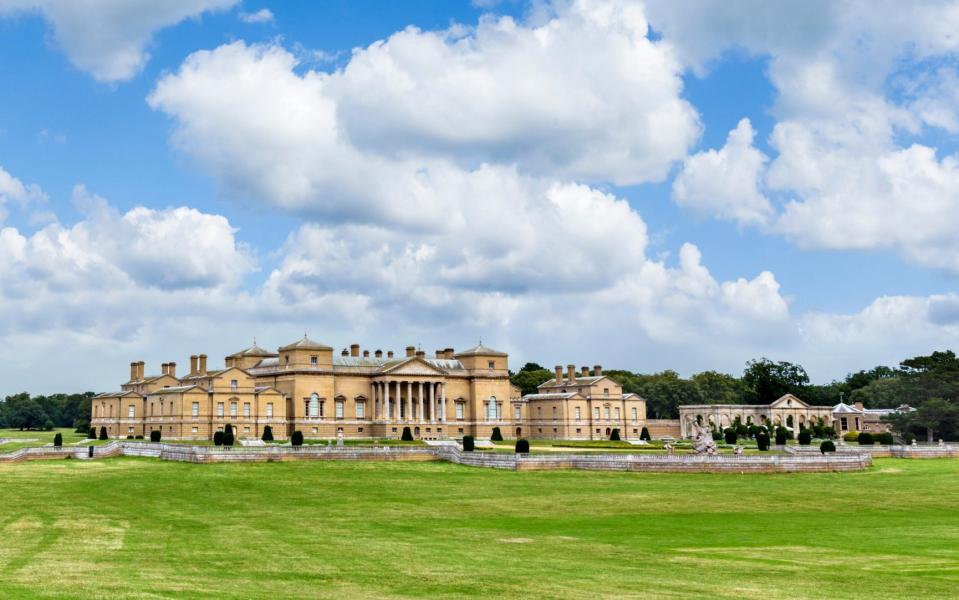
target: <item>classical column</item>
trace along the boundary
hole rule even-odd
[[[413,423],[413,381],[406,381],[406,423]]]
[[[436,382],[429,382],[429,395],[430,417],[430,423],[436,423],[437,405],[435,395],[435,390]]]
[[[385,392],[384,399],[384,408],[383,417],[386,422],[389,422],[390,416],[390,384],[388,380],[383,382]]]
[[[420,381],[418,387],[418,401],[417,420],[421,422],[425,421],[424,412],[424,392],[423,383],[424,382]]]

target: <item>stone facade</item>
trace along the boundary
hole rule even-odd
[[[800,425],[809,426],[820,421],[827,426],[831,426],[840,434],[850,431],[865,431],[876,433],[888,431],[888,425],[882,421],[882,417],[896,411],[914,410],[905,405],[896,409],[864,409],[860,402],[853,406],[842,403],[832,406],[815,406],[807,404],[793,394],[787,394],[768,405],[715,404],[711,405],[688,405],[679,407],[681,433],[682,437],[690,437],[693,423],[701,422],[721,430],[729,426],[738,418],[745,424],[749,422],[759,425],[786,426],[798,431]]]
[[[504,437],[523,436],[529,429],[520,392],[509,380],[508,355],[482,345],[457,353],[451,348],[436,351],[433,358],[409,345],[404,356],[394,357],[392,352],[362,351],[357,343],[341,353],[306,337],[271,352],[256,345],[226,357],[224,369],[208,370],[206,354],[191,356],[189,373],[178,377],[175,363],[163,363],[160,375],[145,376],[143,361],[130,364],[130,378],[118,391],[95,396],[92,408],[92,427],[105,427],[111,439],[149,434],[158,429],[164,439],[207,440],[229,423],[238,438],[259,438],[268,424],[275,439],[285,439],[298,429],[307,438],[398,438],[407,426],[416,439],[459,438],[467,434],[486,439],[497,426]]]
[[[524,434],[518,426],[515,433],[534,438],[608,440],[615,429],[623,440],[639,438],[646,423],[646,407],[644,398],[632,393],[624,394],[621,385],[603,375],[601,365],[594,366],[592,372],[586,367],[582,367],[578,373],[574,365],[568,365],[566,374],[560,366],[555,366],[555,377],[537,387],[537,393],[524,396],[515,408],[517,421],[525,421],[527,425]]]

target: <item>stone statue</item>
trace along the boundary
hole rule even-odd
[[[695,454],[702,454],[715,455],[717,450],[715,442],[712,438],[712,432],[710,428],[704,425],[697,423],[693,423],[693,450]]]
[[[734,454],[735,455],[739,456],[743,455],[743,453],[744,447],[740,445],[736,445],[733,450]]]
[[[337,447],[343,447],[344,443],[343,442],[343,432],[338,430],[337,435],[337,444],[336,442]]]
[[[671,455],[670,456],[674,454],[674,449],[671,443],[666,443],[664,444],[664,448],[666,451],[667,455]]]

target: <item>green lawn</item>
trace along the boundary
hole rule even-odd
[[[66,446],[86,439],[88,435],[74,432],[73,428],[59,428],[49,431],[22,431],[15,429],[0,429],[0,439],[4,439],[25,440],[23,441],[16,441],[0,444],[0,452],[10,452],[25,447],[37,447],[52,444],[55,436],[58,432],[62,434],[63,444]]]
[[[490,598],[559,597],[853,598],[956,597],[959,582],[959,460],[878,460],[870,472],[835,474],[741,475],[491,471],[443,463],[323,462],[199,465],[126,458],[90,462],[69,460],[0,465],[0,598],[54,597],[101,598],[479,597]]]

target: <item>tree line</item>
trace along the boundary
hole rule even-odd
[[[50,429],[62,427],[71,427],[78,431],[86,431],[90,424],[93,392],[73,394],[59,394],[31,396],[28,392],[6,396],[0,403],[0,427],[24,430],[29,429]]]
[[[762,358],[748,361],[740,377],[715,371],[705,371],[686,378],[671,370],[649,374],[620,370],[609,370],[604,373],[622,386],[624,393],[634,392],[646,399],[648,418],[677,419],[680,406],[698,404],[768,404],[787,393],[791,393],[811,405],[832,406],[842,400],[849,404],[860,402],[867,408],[896,408],[905,403],[918,410],[914,413],[905,413],[894,418],[893,429],[900,433],[914,432],[950,439],[959,438],[959,361],[953,351],[938,351],[926,356],[918,356],[901,361],[897,367],[881,366],[848,374],[843,379],[824,384],[812,384],[805,369],[799,364]],[[511,377],[524,394],[535,393],[537,386],[553,378],[554,372],[530,361]]]

